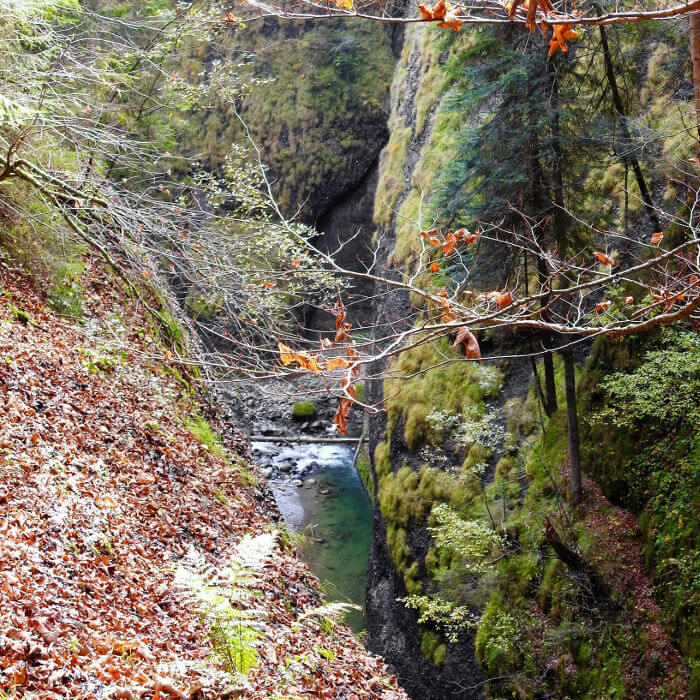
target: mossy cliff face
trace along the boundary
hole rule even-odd
[[[255,82],[251,92],[238,106],[270,172],[276,194],[284,213],[291,216],[300,211],[305,222],[315,223],[337,199],[358,185],[371,168],[387,138],[387,95],[394,64],[390,31],[379,24],[348,22],[339,19],[326,22],[290,22],[267,18],[237,31],[230,39],[222,42],[226,55],[223,60],[237,63],[240,75]],[[232,143],[244,141],[240,123],[227,99],[213,95],[214,102],[199,138],[206,157],[205,166],[215,172],[220,168]],[[200,60],[205,66],[215,60],[214,56],[201,56]]]
[[[605,496],[641,515],[646,568],[656,589],[656,603],[619,581],[644,572],[632,555],[622,558],[617,551],[635,548],[634,518],[607,502],[593,483],[589,491],[590,506],[575,510],[567,502],[565,411],[547,418],[537,406],[529,365],[514,362],[497,367],[456,361],[426,373],[420,372],[446,359],[459,360],[461,354],[447,341],[408,351],[394,361],[391,381],[368,383],[368,401],[386,400],[388,412],[371,418],[368,429],[374,488],[374,535],[367,578],[368,645],[392,663],[413,698],[534,697],[623,696],[632,692],[681,696],[687,692],[687,676],[674,642],[692,667],[697,654],[697,638],[681,620],[697,614],[697,604],[687,584],[694,576],[690,558],[696,551],[687,517],[696,502],[697,446],[687,432],[677,431],[662,451],[650,441],[640,458],[623,428],[614,430],[595,416],[613,401],[594,392],[596,381],[624,365],[622,355],[597,348],[582,375],[580,416],[592,443],[586,447],[588,472],[600,480]],[[527,82],[518,47],[510,47],[510,37],[487,30],[464,30],[456,37],[435,27],[408,27],[392,81],[388,143],[381,152],[374,208],[378,250],[387,276],[400,277],[415,269],[421,232],[436,226],[474,226],[473,212],[484,202],[483,178],[471,177],[469,145],[505,112],[515,81]],[[641,165],[656,201],[672,208],[675,192],[664,185],[668,161],[692,152],[692,134],[682,128],[693,102],[684,57],[688,42],[682,30],[651,26],[614,34],[618,80],[629,88],[625,106],[640,131],[657,130]],[[564,151],[566,204],[580,218],[600,226],[636,231],[643,241],[652,233],[629,167],[615,153]],[[611,120],[613,113],[590,114],[582,107],[605,80],[602,58],[589,62],[599,38],[592,29],[563,60],[561,94],[582,94],[580,105],[568,98],[560,138],[571,144],[588,119]],[[609,601],[590,603],[544,539],[545,517],[598,568],[611,590]],[[474,286],[492,290],[508,276],[507,264],[484,246],[474,273]],[[413,300],[401,292],[391,292],[376,310],[377,324],[402,318]],[[512,337],[481,335],[482,350],[517,343]],[[488,89],[474,89],[473,74],[491,61]],[[503,200],[526,190],[515,174],[503,184]],[[571,219],[570,238],[585,246],[596,242]],[[643,503],[628,502],[620,494],[638,493],[631,475],[645,487]],[[662,465],[677,468],[682,489],[665,479]],[[470,543],[449,536],[449,523],[474,536]],[[679,584],[666,592],[659,583],[673,568]],[[557,357],[556,374],[560,405],[564,404],[562,368]],[[663,516],[667,508],[678,515],[672,524]],[[663,620],[665,632],[658,632],[655,616]],[[623,531],[608,549],[615,528]],[[621,612],[642,605],[633,615]],[[447,603],[438,612],[435,600]],[[464,203],[451,208],[450,199]]]
[[[390,400],[388,417],[373,418],[368,425],[374,487],[374,533],[367,578],[368,645],[392,663],[413,699],[479,697],[482,678],[474,654],[473,630],[467,630],[447,645],[443,630],[417,623],[419,613],[397,599],[431,592],[438,568],[449,569],[451,563],[435,547],[428,529],[434,505],[441,502],[459,507],[481,490],[479,470],[490,449],[465,440],[455,447],[453,430],[441,427],[441,418],[432,415],[441,412],[453,419],[463,411],[473,411],[481,419],[487,411],[486,402],[497,396],[501,378],[498,371],[460,362],[404,382],[371,382],[367,389],[370,402],[393,395],[401,384],[401,394]],[[387,276],[401,276],[410,254],[409,238],[421,230],[416,214],[422,190],[429,187],[447,153],[449,129],[445,120],[437,118],[444,80],[438,73],[440,60],[439,33],[433,27],[408,27],[391,88],[390,139],[381,154],[374,210],[378,245]],[[394,369],[407,375],[432,364],[441,352],[460,356],[445,343],[416,349],[402,356]],[[401,319],[411,300],[400,291],[383,297],[377,318]],[[445,452],[438,457],[438,445]]]

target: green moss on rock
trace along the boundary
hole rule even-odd
[[[316,406],[311,402],[300,402],[294,404],[292,414],[293,418],[297,420],[303,420],[311,418],[316,415]]]

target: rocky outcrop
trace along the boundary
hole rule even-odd
[[[482,697],[483,676],[475,658],[473,633],[463,634],[458,643],[449,645],[448,652],[438,666],[423,653],[421,642],[424,629],[417,622],[418,614],[399,601],[407,595],[406,585],[397,569],[387,542],[387,524],[381,510],[381,498],[374,501],[374,530],[367,573],[367,595],[368,647],[392,664],[405,687],[414,700]],[[441,95],[436,94],[426,114],[419,115],[418,100],[427,98],[419,93],[427,70],[423,36],[426,28],[408,30],[392,88],[392,135],[405,132],[401,146],[391,142],[382,154],[375,214],[380,224],[378,240],[378,257],[382,265],[381,273],[388,277],[403,275],[403,267],[395,265],[395,252],[400,242],[400,213],[415,188],[416,169],[431,143],[435,115],[439,107]],[[375,309],[375,338],[381,338],[387,328],[385,321],[398,322],[411,302],[406,293],[398,290],[382,294]],[[406,528],[408,547],[415,561],[422,561],[429,547],[430,538],[424,524]],[[386,438],[387,424],[386,413],[372,415],[368,423],[370,453]],[[390,442],[390,460],[395,470],[411,456],[403,440],[395,438]],[[383,397],[384,389],[382,380],[373,380],[368,387],[369,401],[378,403]],[[380,492],[380,481],[376,463],[373,459],[374,493]],[[383,371],[387,367],[374,367],[372,373]],[[403,147],[406,151],[397,157],[397,150]],[[396,195],[387,195],[393,189]]]

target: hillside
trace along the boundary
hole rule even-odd
[[[7,698],[173,698],[302,696],[325,697],[406,697],[381,661],[366,652],[320,595],[319,583],[296,556],[289,533],[279,521],[276,508],[240,436],[222,440],[201,414],[192,378],[184,378],[139,304],[123,294],[103,267],[90,264],[84,276],[86,301],[84,324],[55,315],[26,277],[4,262],[0,275],[0,494],[2,540],[0,544],[0,686]]]

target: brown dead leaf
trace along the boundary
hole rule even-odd
[[[461,326],[458,330],[456,339],[453,346],[457,347],[462,341],[465,345],[467,359],[481,359],[481,354],[478,342],[476,338],[470,330],[465,326]]]

